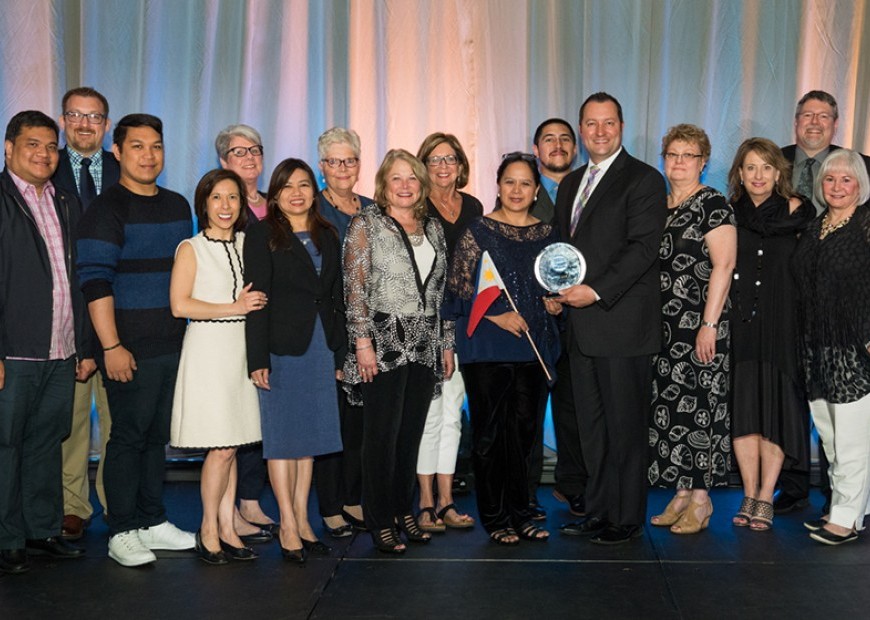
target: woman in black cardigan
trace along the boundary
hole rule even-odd
[[[259,388],[264,457],[268,460],[270,478],[280,511],[280,542],[284,558],[297,562],[305,561],[303,550],[328,554],[329,548],[317,539],[308,521],[307,506],[312,474],[313,456],[341,451],[335,379],[344,357],[346,342],[339,242],[334,228],[319,215],[315,201],[317,187],[312,169],[300,159],[286,159],[273,172],[267,196],[267,217],[249,230],[245,247],[246,280],[268,295],[270,302],[264,310],[250,314],[246,325],[248,368],[254,384]]]

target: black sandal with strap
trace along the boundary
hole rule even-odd
[[[406,536],[410,542],[425,544],[430,543],[431,535],[420,528],[415,518],[411,513],[395,520],[398,527]]]
[[[510,539],[513,537],[518,537],[517,532],[512,528],[503,528],[490,533],[490,539],[497,544],[507,546],[515,546],[519,544],[518,538]]]
[[[538,527],[531,520],[518,529],[518,533],[519,537],[525,540],[536,542],[547,542],[550,533],[543,529]]]
[[[371,535],[374,545],[380,552],[392,554],[403,554],[406,550],[405,546],[402,542],[397,531],[391,527],[379,530],[372,530]]]

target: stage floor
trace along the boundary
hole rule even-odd
[[[870,534],[841,547],[826,547],[810,540],[801,522],[816,517],[823,500],[815,490],[810,508],[776,518],[773,531],[762,533],[731,526],[730,519],[742,496],[737,488],[713,492],[715,511],[709,530],[694,536],[674,536],[666,530],[647,526],[643,537],[624,546],[604,547],[558,533],[558,524],[571,519],[566,508],[551,497],[551,486],[541,487],[538,497],[549,512],[547,524],[553,535],[548,543],[523,542],[516,548],[491,544],[481,528],[437,535],[428,546],[413,545],[401,558],[376,553],[367,534],[339,540],[321,538],[334,547],[333,557],[310,557],[304,568],[283,563],[277,543],[258,545],[259,560],[220,567],[207,566],[190,553],[158,552],[159,562],[146,568],[125,569],[106,557],[106,524],[97,516],[81,541],[88,551],[85,559],[66,562],[34,558],[30,572],[22,576],[0,576],[0,618],[12,619],[157,618],[168,620],[180,618],[258,620],[277,618],[641,618],[721,618],[860,617],[870,609]],[[192,482],[167,482],[166,497],[170,519],[183,528],[196,530],[200,516],[198,483]],[[650,492],[650,514],[662,510],[670,494],[656,489]],[[458,498],[460,506],[476,515],[473,495]],[[277,514],[272,497],[263,502],[270,514]],[[322,531],[318,518],[311,518],[316,532]]]

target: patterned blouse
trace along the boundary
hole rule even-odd
[[[421,280],[420,273],[414,260],[411,242],[402,227],[379,206],[369,205],[350,221],[344,244],[344,280],[348,330],[352,350],[357,338],[372,338],[379,372],[389,371],[413,361],[432,368],[439,380],[442,376],[442,351],[454,347],[454,322],[441,320],[439,311],[443,296],[447,267],[446,244],[441,224],[428,215],[423,224],[426,237],[435,250],[435,261],[425,281]],[[353,350],[348,356],[344,368],[346,389],[362,382]]]

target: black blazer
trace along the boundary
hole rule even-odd
[[[343,367],[347,341],[341,265],[341,251],[338,239],[333,230],[324,230],[320,235],[322,263],[319,276],[304,245],[292,233],[290,249],[273,251],[269,247],[269,224],[261,220],[248,228],[244,245],[245,283],[253,283],[252,289],[266,292],[269,301],[264,309],[248,313],[246,320],[246,336],[249,373],[262,368],[271,369],[269,354],[300,356],[306,352],[312,339],[316,316],[320,317],[329,347],[335,352],[335,369]]]
[[[657,170],[632,157],[623,149],[597,185],[584,208],[574,235],[569,234],[571,210],[586,168],[582,167],[566,176],[560,184],[556,204],[556,219],[562,239],[577,247],[583,254],[588,264],[585,281],[602,299],[588,307],[568,310],[569,332],[585,355],[607,357],[637,356],[659,352],[661,339],[661,314],[659,260],[659,250],[667,212],[667,201],[664,179]]]
[[[553,223],[555,212],[555,207],[547,191],[543,185],[540,185],[537,193],[535,202],[530,210],[530,214],[542,221],[549,224]]]
[[[65,190],[80,198],[80,195],[76,184],[67,146],[59,151],[59,159],[58,166],[52,178],[52,182],[55,186]],[[120,178],[120,166],[113,153],[109,151],[103,150],[102,161],[102,184],[101,189],[104,190],[119,182]],[[87,209],[88,205],[82,205],[83,209]]]
[[[797,145],[793,144],[781,148],[783,154],[786,159],[793,164],[795,160]],[[869,157],[859,152],[867,169],[868,175],[870,175],[870,157]],[[829,147],[829,153],[842,148],[842,147],[832,144]]]

